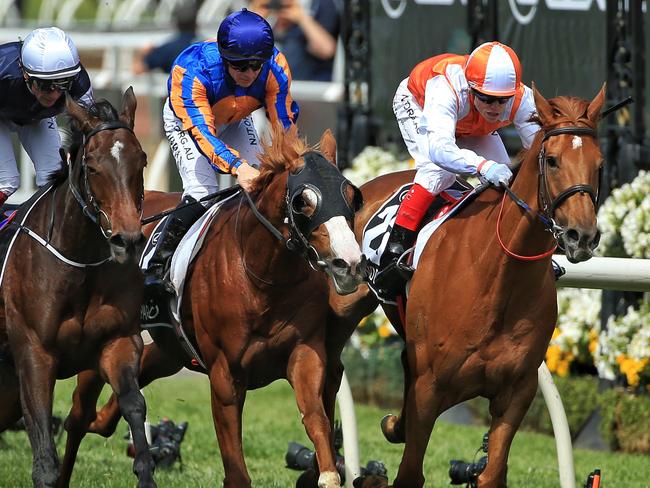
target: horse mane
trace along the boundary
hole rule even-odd
[[[69,153],[72,161],[76,159],[83,143],[83,131],[75,119],[66,114],[65,119],[69,128],[69,140],[66,145],[68,146],[66,153]],[[110,102],[104,99],[96,100],[90,107],[84,107],[91,116],[104,122],[119,121],[119,115],[117,111]],[[56,185],[62,183],[67,178],[68,172],[67,164],[63,161],[61,168],[49,177],[48,182],[53,183]]]
[[[299,138],[297,128],[294,124],[287,131],[279,124],[272,124],[270,141],[263,141],[261,145],[262,149],[262,153],[258,156],[260,163],[260,174],[256,179],[253,186],[253,193],[257,193],[267,186],[275,176],[286,171],[294,172],[305,164],[302,158],[303,154],[311,149],[304,138]]]

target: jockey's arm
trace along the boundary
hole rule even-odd
[[[207,158],[215,170],[222,173],[236,174],[238,168],[243,164],[248,165],[246,161],[240,158],[236,150],[228,146],[217,137],[215,129],[215,120],[207,94],[207,82],[200,73],[175,65],[172,70],[171,79],[171,87],[169,99],[171,107],[176,116],[181,120],[183,125],[182,129],[187,130],[199,149]]]
[[[532,116],[536,113],[536,109],[534,99],[533,92],[531,88],[524,86],[525,91],[518,109],[514,117],[513,123],[522,143],[523,148],[527,149],[531,146],[536,133],[541,129],[538,123],[530,120]]]
[[[266,82],[266,87],[265,104],[267,116],[271,123],[280,122],[285,129],[296,123],[299,112],[298,104],[293,100],[290,93],[291,77],[290,69],[285,57],[282,53],[277,52],[275,56],[269,61],[270,65],[269,73]]]
[[[425,103],[419,131],[427,134],[428,150],[430,160],[445,170],[459,174],[477,174],[477,168],[485,161],[483,157],[468,149],[462,149],[457,146],[455,136],[456,124],[462,110],[461,101],[454,90],[443,76],[438,76],[428,80],[425,92]]]

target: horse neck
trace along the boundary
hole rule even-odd
[[[531,255],[539,254],[549,250],[554,245],[554,239],[537,215],[541,213],[539,198],[539,173],[537,157],[539,153],[540,145],[537,138],[533,145],[525,154],[518,173],[511,188],[516,195],[528,204],[531,209],[530,213],[521,208],[516,202],[504,193],[503,212],[500,227],[500,232],[505,244],[512,250],[520,254]]]
[[[257,218],[248,208],[242,213],[241,224],[241,229],[237,238],[241,240],[242,250],[242,257],[249,273],[270,283],[292,283],[301,281],[302,273],[296,274],[305,264],[301,256],[287,248],[285,241],[279,241]],[[262,191],[254,203],[258,210],[276,229],[280,230],[286,226],[285,222],[286,212],[285,202],[286,186],[286,172],[283,176],[277,175]],[[264,282],[252,277],[257,282]]]

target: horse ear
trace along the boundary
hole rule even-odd
[[[135,113],[137,105],[137,100],[134,94],[133,86],[129,86],[129,87],[125,92],[122,99],[122,109],[120,115],[120,119],[125,123],[132,129],[134,128]]]
[[[553,120],[553,111],[550,104],[542,95],[537,89],[535,84],[533,81],[532,86],[533,94],[538,116],[540,120],[542,126],[545,126]]]
[[[319,145],[320,151],[326,159],[336,166],[336,152],[337,144],[335,139],[330,129],[326,129],[321,137]]]
[[[100,122],[98,119],[89,114],[85,108],[79,104],[66,92],[65,96],[66,98],[65,107],[67,112],[78,125],[81,131],[85,133],[88,132]]]
[[[587,109],[587,113],[588,119],[596,123],[600,115],[601,110],[604,104],[606,91],[606,83],[603,83],[602,87],[598,93],[590,103]]]

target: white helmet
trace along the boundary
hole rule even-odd
[[[24,71],[31,77],[43,79],[59,79],[72,77],[81,71],[81,66],[77,49],[67,34],[57,27],[35,29],[29,34],[22,43],[21,56],[21,61]]]

